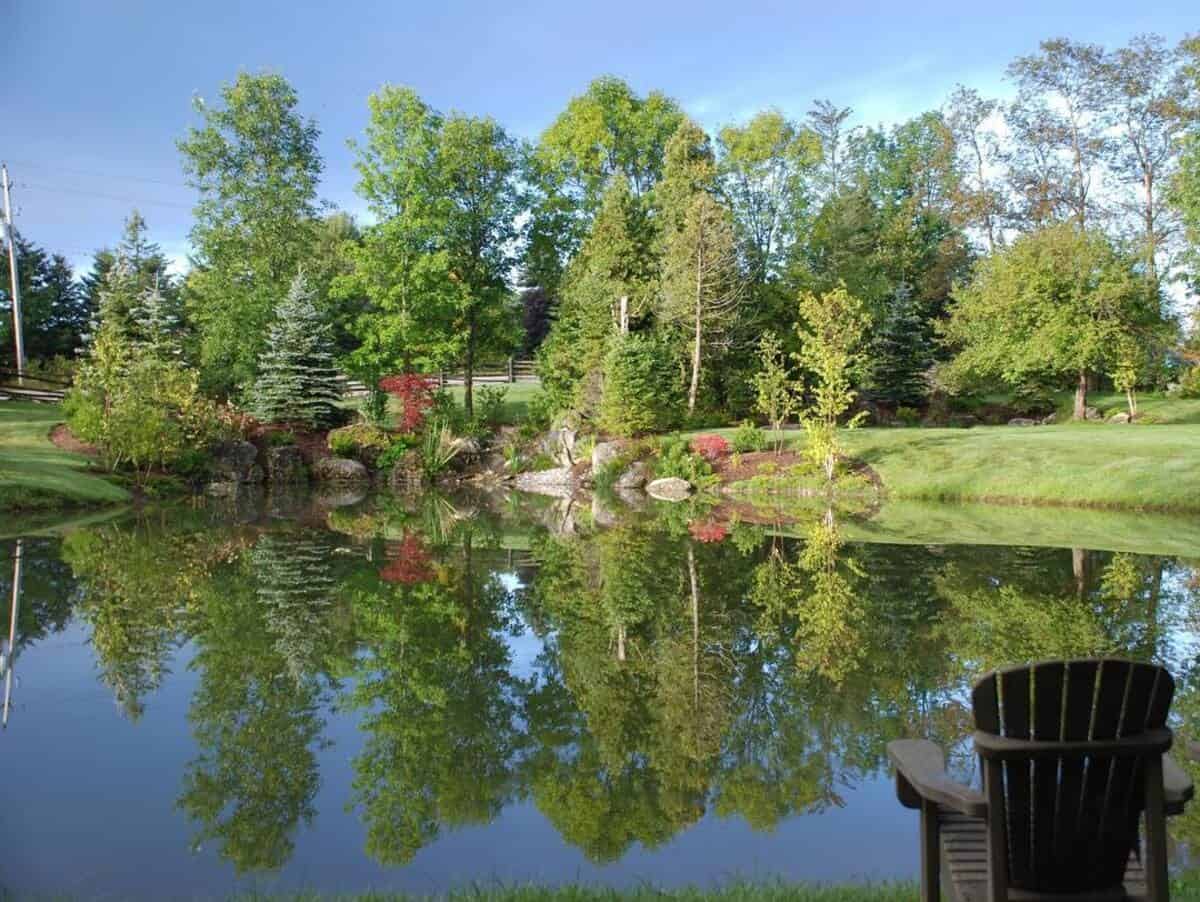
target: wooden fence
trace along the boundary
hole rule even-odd
[[[474,369],[473,384],[496,384],[539,383],[540,379],[536,373],[534,360],[530,359],[507,358],[503,363],[482,365]],[[464,370],[444,370],[438,372],[420,374],[436,383],[439,388],[465,384],[465,374]],[[344,391],[348,397],[360,397],[367,395],[367,387],[362,381],[343,379]]]
[[[20,378],[15,371],[0,368],[0,400],[24,400],[39,403],[56,403],[62,401],[70,384],[62,381],[28,375]]]

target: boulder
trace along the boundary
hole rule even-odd
[[[302,483],[307,481],[308,475],[300,447],[293,445],[287,445],[269,448],[266,453],[266,465],[267,477],[270,482],[280,484]]]
[[[625,452],[625,444],[618,441],[598,442],[593,447],[591,458],[592,473],[598,473],[602,469],[621,457]]]
[[[574,453],[577,440],[577,434],[576,430],[565,427],[548,431],[541,444],[541,450],[552,457],[560,467],[571,467],[576,463]]]
[[[1019,418],[1013,418],[1008,421],[1008,426],[1029,427],[1039,425],[1039,421],[1034,419],[1017,417]]]
[[[1085,409],[1085,420],[1096,421],[1103,420],[1103,416],[1097,408],[1088,405]]]
[[[1119,412],[1111,416],[1107,421],[1108,423],[1117,424],[1128,424],[1130,421],[1130,415],[1126,412]]]
[[[562,497],[569,496],[574,488],[575,482],[571,467],[560,467],[545,470],[520,473],[516,477],[514,485],[517,489],[527,492]]]
[[[230,499],[237,496],[239,489],[239,483],[228,481],[219,481],[209,483],[205,488],[205,492],[209,497],[224,499]]]
[[[1040,421],[1041,425],[1051,425],[1055,423],[1057,419],[1057,415],[1054,411],[1044,416]]]
[[[344,482],[364,482],[369,481],[369,474],[366,467],[358,461],[344,458],[331,457],[319,460],[313,465],[312,472],[313,477],[319,481]]]
[[[686,500],[692,493],[693,487],[688,481],[677,477],[668,477],[670,478],[659,479],[649,482],[645,487],[646,492],[652,497],[659,500],[674,502]]]
[[[258,483],[263,481],[263,471],[257,463],[258,449],[251,443],[240,440],[219,443],[213,450],[212,470],[215,482],[246,483]]]
[[[615,490],[627,490],[643,488],[649,478],[650,472],[649,465],[644,461],[636,461],[623,471],[613,484]]]

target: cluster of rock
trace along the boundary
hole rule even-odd
[[[582,459],[577,453],[577,434],[568,428],[548,432],[540,446],[541,450],[552,457],[557,465],[553,468],[519,473],[514,480],[514,486],[520,491],[562,497],[593,484],[596,473],[608,468],[628,455],[629,447],[627,443],[618,441],[598,442],[593,445],[590,458]],[[656,499],[668,501],[682,501],[692,494],[694,486],[681,478],[653,479],[649,464],[643,460],[633,460],[625,465],[612,483],[613,490],[620,496],[642,492]]]
[[[331,457],[318,460],[310,467],[306,465],[301,449],[294,445],[271,446],[261,453],[256,445],[247,441],[229,441],[214,447],[211,471],[212,479],[207,488],[208,493],[215,496],[229,496],[237,493],[241,487],[261,484],[267,482],[277,485],[297,485],[307,483],[311,479],[319,482],[342,483],[368,482],[370,477],[366,467],[358,461],[342,458]]]
[[[1085,420],[1092,421],[1103,421],[1113,424],[1125,424],[1131,422],[1131,416],[1126,412],[1117,412],[1105,419],[1104,415],[1096,407],[1086,406],[1084,416]],[[1008,421],[1009,426],[1025,427],[1041,425],[1049,425],[1056,422],[1056,415],[1052,413],[1042,418],[1013,418]]]

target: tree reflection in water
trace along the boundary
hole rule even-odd
[[[1043,657],[1119,653],[1168,663],[1178,675],[1180,728],[1200,735],[1195,601],[1191,563],[1167,558],[1056,549],[849,544],[834,512],[788,528],[725,523],[686,509],[623,519],[605,528],[558,521],[548,530],[535,511],[465,507],[430,498],[301,511],[297,521],[258,520],[234,527],[193,512],[74,530],[59,545],[28,543],[17,634],[32,643],[79,617],[89,629],[98,674],[130,719],[142,715],[177,665],[199,674],[188,717],[197,749],[182,778],[178,805],[197,825],[197,843],[210,842],[240,870],[276,869],[289,860],[299,830],[313,819],[328,719],[353,716],[362,741],[349,750],[354,776],[346,803],[365,824],[367,854],[385,865],[405,864],[448,829],[490,823],[512,802],[530,800],[563,837],[597,862],[618,859],[634,844],[656,848],[710,813],[768,831],[795,815],[842,803],[842,788],[883,772],[887,740],[917,734],[952,743],[969,729],[965,690],[986,668]],[[538,640],[534,660],[514,660],[514,636]],[[1200,813],[1180,823],[1179,835],[1200,840]]]

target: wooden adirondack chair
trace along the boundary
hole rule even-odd
[[[946,773],[941,748],[926,740],[901,740],[888,744],[888,754],[897,771],[897,793],[902,805],[920,810],[922,901],[939,900],[942,878],[951,897],[958,900],[1145,899],[1168,900],[1165,817],[1180,812],[1193,793],[1190,778],[1165,754],[1173,739],[1165,723],[1174,691],[1174,678],[1162,667],[1114,659],[1042,662],[987,674],[973,689],[974,746],[982,767],[982,792],[953,781]]]

